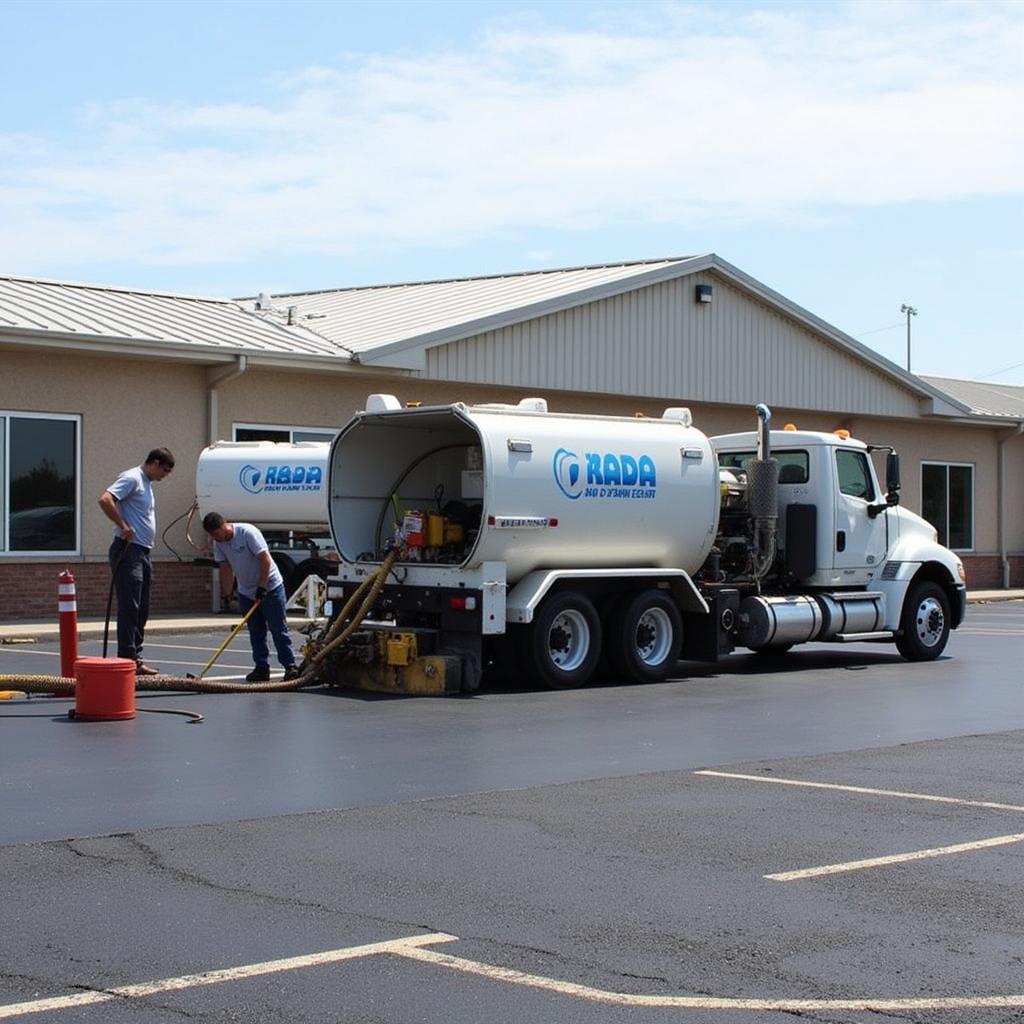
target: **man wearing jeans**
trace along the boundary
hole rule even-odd
[[[144,664],[142,654],[145,628],[148,617],[151,580],[150,552],[155,542],[156,518],[152,483],[163,480],[173,469],[176,460],[167,448],[156,448],[149,453],[144,464],[122,472],[113,484],[98,499],[99,506],[116,527],[109,554],[118,604],[117,623],[118,657],[135,660],[137,675],[156,675],[158,671]]]
[[[265,538],[257,527],[246,523],[227,523],[220,513],[210,512],[203,518],[203,527],[213,542],[213,555],[219,565],[221,594],[231,593],[232,574],[238,583],[239,607],[244,616],[258,599],[260,606],[247,621],[255,668],[245,677],[248,682],[264,682],[270,680],[269,653],[266,637],[268,627],[273,638],[278,659],[285,672],[285,681],[299,676],[286,619],[286,598],[281,574],[271,558]]]

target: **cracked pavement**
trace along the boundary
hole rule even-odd
[[[74,730],[48,717],[0,721],[5,763],[0,790],[0,832],[38,834],[40,839],[0,844],[0,1021],[4,1006],[436,932],[458,936],[437,950],[465,960],[610,992],[764,999],[910,998],[1024,993],[1024,843],[792,882],[769,881],[764,874],[1024,832],[1024,812],[966,804],[911,801],[865,792],[798,788],[693,774],[697,768],[1018,805],[1024,733],[1014,718],[1022,608],[998,612],[1007,640],[956,638],[955,657],[917,672],[856,651],[809,657],[764,680],[741,671],[648,688],[609,688],[572,694],[498,693],[470,702],[365,702],[282,695],[242,704],[203,699],[215,726],[183,729],[157,715],[137,724],[125,746],[118,722]],[[48,1010],[25,1019],[83,1024],[174,1021],[361,1024],[551,1022],[577,1024],[773,1024],[788,1020],[857,1024],[1020,1024],[1024,1009],[754,1010],[615,1006],[383,953],[357,959],[97,1004]],[[71,795],[106,819],[138,823],[89,835],[57,821]],[[306,715],[317,715],[313,753],[324,756],[317,772],[303,763]],[[80,744],[74,759],[47,762],[55,743]],[[290,745],[258,746],[277,725],[286,728]],[[191,766],[200,756],[211,787],[201,794]],[[289,794],[305,786],[303,807],[281,798],[280,780]],[[170,822],[160,816],[168,786],[175,792]],[[447,769],[428,779],[426,753]]]

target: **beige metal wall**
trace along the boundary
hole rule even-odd
[[[758,302],[717,276],[707,273],[687,276],[428,350],[427,377],[470,382],[501,381],[530,388],[544,387],[615,394],[639,394],[666,397],[681,394],[699,394],[707,402],[749,404],[761,401],[797,408],[890,416],[917,417],[917,397],[805,327]],[[695,284],[712,283],[715,295],[710,305],[694,302]]]
[[[394,394],[403,402],[418,401],[426,405],[460,401],[468,403],[491,401],[514,402],[530,394],[547,398],[551,411],[659,416],[668,404],[685,404],[691,408],[696,426],[709,435],[755,428],[754,404],[765,396],[756,396],[747,404],[730,406],[693,401],[684,392],[656,398],[557,391],[541,387],[490,387],[477,384],[410,379],[337,376],[319,379],[254,370],[223,388],[221,400],[220,435],[230,438],[232,422],[262,422],[338,428],[365,404],[366,396],[376,390]],[[991,429],[938,422],[920,422],[799,409],[784,405],[772,405],[776,429],[791,421],[803,429],[830,430],[848,428],[860,440],[897,446],[903,461],[903,502],[910,509],[921,512],[921,461],[968,462],[975,467],[975,552],[992,553],[998,550],[996,507],[997,439],[1002,433]],[[1020,509],[1024,500],[1024,439],[1011,442],[1007,454],[1009,487],[1007,508]],[[1006,525],[1009,550],[1024,551],[1024,517],[1010,514]],[[880,476],[885,463],[880,460]]]
[[[167,446],[175,455],[178,464],[170,477],[155,486],[159,532],[190,504],[194,493],[194,456],[189,470],[189,457],[201,448],[205,434],[205,403],[204,374],[200,368],[168,362],[118,360],[64,353],[31,353],[8,349],[0,352],[0,410],[77,414],[81,416],[82,553],[89,560],[105,558],[113,528],[96,505],[98,497],[122,470],[140,464],[152,447]],[[158,557],[170,555],[159,543],[154,554]],[[0,559],[9,560],[15,556],[0,555]],[[53,560],[39,557],[28,561]]]
[[[82,414],[82,467],[83,553],[85,560],[103,560],[110,537],[108,524],[94,503],[120,470],[139,463],[152,446],[167,445],[178,458],[175,474],[156,486],[160,530],[188,507],[193,496],[196,460],[207,439],[207,395],[205,370],[173,363],[70,355],[34,354],[8,349],[0,351],[0,408],[17,411]],[[230,438],[232,423],[247,422],[338,428],[364,405],[367,394],[383,390],[403,400],[434,404],[447,402],[515,401],[527,395],[542,395],[554,411],[659,415],[667,404],[687,404],[692,408],[696,425],[709,435],[754,427],[753,403],[771,396],[760,393],[737,405],[691,401],[697,387],[653,398],[561,391],[528,385],[505,388],[465,383],[420,380],[398,375],[279,373],[255,368],[220,389],[218,436]],[[920,461],[968,462],[975,466],[975,552],[992,554],[998,550],[996,503],[998,440],[1008,430],[802,410],[777,403],[773,407],[777,427],[789,420],[804,428],[829,430],[845,426],[863,440],[897,445],[904,459],[904,503],[920,511]],[[1007,547],[1012,552],[1024,552],[1024,437],[1007,442]],[[186,555],[181,523],[169,535],[172,544]],[[167,549],[158,544],[156,557],[172,557]],[[26,561],[24,557],[0,555],[0,561]]]

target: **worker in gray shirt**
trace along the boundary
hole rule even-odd
[[[210,512],[203,518],[203,527],[213,542],[213,555],[219,566],[222,595],[231,591],[232,574],[237,580],[240,610],[246,614],[258,600],[261,604],[247,621],[255,668],[245,677],[248,682],[264,682],[270,680],[269,653],[266,636],[268,627],[273,638],[278,659],[285,671],[284,680],[291,680],[299,676],[286,617],[286,597],[281,574],[270,555],[266,541],[259,528],[247,523],[228,523],[220,513]]]
[[[143,465],[122,472],[100,497],[98,503],[103,512],[115,525],[114,538],[108,553],[118,602],[117,623],[118,657],[131,659],[136,662],[136,675],[155,675],[159,672],[143,662],[144,630],[148,619],[151,582],[150,552],[155,543],[156,519],[152,482],[163,480],[173,470],[175,463],[172,453],[166,447],[151,450]]]

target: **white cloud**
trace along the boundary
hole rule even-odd
[[[689,226],[710,222],[807,222],[842,207],[1021,194],[1022,164],[1024,14],[1009,4],[895,3],[754,11],[724,5],[647,8],[639,27],[578,31],[493,27],[470,51],[425,53],[416,57],[350,56],[336,68],[316,66],[276,77],[277,101],[185,107],[134,100],[84,107],[82,136],[75,147],[56,137],[0,138],[0,267],[39,263],[46,254],[74,252],[80,260],[134,259],[155,264],[228,261],[273,252],[347,253],[363,247],[455,243],[515,229],[572,229],[639,222]]]

